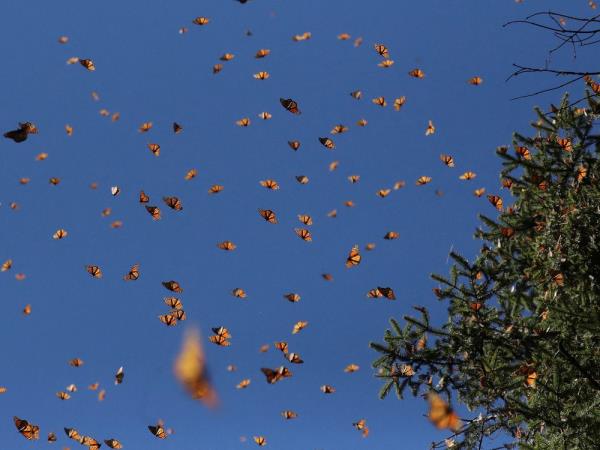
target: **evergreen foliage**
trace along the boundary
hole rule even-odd
[[[438,327],[432,324],[427,309],[418,306],[416,317],[405,316],[403,325],[392,319],[382,343],[370,344],[381,355],[373,364],[384,383],[380,392],[381,399],[393,389],[401,399],[407,388],[415,396],[435,391],[450,401],[453,395],[472,412],[472,418],[463,418],[463,427],[448,440],[432,444],[432,448],[447,447],[469,449],[478,448],[496,433],[506,433],[491,445],[495,448],[549,449],[598,449],[600,445],[600,140],[597,128],[600,117],[600,104],[595,93],[587,92],[587,108],[577,108],[569,103],[568,96],[548,114],[536,108],[537,118],[534,137],[514,134],[514,152],[503,146],[496,151],[503,162],[500,181],[516,202],[507,206],[508,194],[487,197],[500,212],[498,219],[480,215],[482,225],[475,234],[482,242],[481,252],[472,262],[457,253],[451,253],[453,264],[449,276],[431,275],[440,284],[433,292],[440,299],[448,302],[448,320]]]

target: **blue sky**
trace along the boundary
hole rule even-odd
[[[0,123],[4,132],[29,119],[41,132],[18,145],[4,138],[0,145],[0,260],[13,259],[13,269],[0,275],[0,351],[3,355],[0,382],[9,391],[0,397],[0,448],[25,449],[48,444],[27,442],[14,430],[13,414],[58,434],[57,448],[79,446],[61,433],[64,426],[101,439],[116,437],[129,449],[233,449],[256,445],[239,441],[240,436],[264,435],[271,449],[343,449],[424,448],[442,436],[425,419],[426,405],[422,399],[377,399],[380,384],[369,365],[376,356],[367,343],[381,339],[390,317],[400,318],[418,304],[429,306],[435,319],[444,320],[445,307],[432,296],[430,272],[447,273],[450,248],[472,257],[479,246],[472,238],[478,213],[495,214],[486,200],[473,197],[475,187],[499,192],[497,145],[510,144],[512,131],[528,132],[533,105],[559,101],[559,92],[513,102],[508,99],[553,83],[551,78],[523,76],[506,84],[513,61],[541,66],[554,42],[547,36],[525,27],[501,28],[504,22],[536,11],[541,1],[383,1],[250,0],[245,6],[233,1],[32,2],[5,2],[0,19],[4,63],[0,75]],[[172,376],[172,365],[186,327],[194,323],[207,334],[212,326],[227,326],[233,336],[229,349],[205,343],[210,369],[222,406],[213,412],[187,397]],[[260,345],[284,339],[306,362],[291,368],[295,377],[268,386],[259,369],[286,363],[277,350],[259,354]],[[188,321],[173,328],[164,327],[156,318],[167,311],[161,299],[168,294],[160,281],[179,280]],[[313,215],[313,243],[303,242],[293,234],[300,213]],[[351,246],[377,244],[356,269],[343,266]],[[328,152],[317,141],[339,122],[351,127],[348,133],[334,137],[337,149]],[[163,211],[163,220],[154,222],[136,199],[142,188]],[[145,429],[161,417],[176,433],[162,442]],[[394,287],[398,300],[368,300],[365,293],[378,285]],[[581,52],[575,62],[568,51],[555,56],[555,64],[584,67],[592,56]],[[372,44],[385,43],[395,66],[382,70]],[[64,64],[72,56],[94,59],[96,72]],[[279,106],[280,96],[296,99],[303,113],[296,117]],[[182,198],[183,212],[171,211],[159,200],[167,194]],[[141,279],[127,284],[121,279],[133,263],[141,263]],[[406,179],[406,187],[381,200],[374,192]],[[257,208],[275,210],[281,223],[272,226],[258,217]],[[53,395],[73,382],[81,389],[63,403]],[[217,76],[211,69],[225,51],[236,55]],[[586,0],[571,1],[567,14],[589,14]],[[372,433],[364,440],[351,424],[364,417]],[[102,280],[92,279],[83,267],[95,263],[105,272]],[[86,385],[98,381],[108,394],[102,403]],[[278,181],[282,189],[269,192],[257,183],[269,177]],[[439,153],[453,154],[457,167],[448,170],[439,160]],[[112,379],[119,366],[125,366],[125,382],[115,388]],[[116,124],[98,114],[101,108],[122,114]],[[297,320],[308,320],[309,327],[293,337],[291,328]],[[229,239],[239,247],[228,254],[215,245]],[[284,408],[297,411],[299,418],[285,422],[279,414]],[[417,66],[426,72],[423,81],[410,78],[406,73]],[[155,158],[145,146],[152,141],[161,144],[161,157]],[[413,183],[421,174],[433,177],[432,184],[418,188]],[[294,305],[281,297],[288,292],[299,292],[303,299]],[[372,105],[371,98],[382,95],[389,101],[387,109]],[[407,96],[402,112],[392,110],[393,98]],[[291,36],[310,30],[313,39],[295,43]],[[206,193],[211,184],[223,184],[224,191],[212,197]],[[246,301],[230,296],[236,286],[248,291]],[[477,172],[477,179],[466,182],[457,179],[466,170]],[[469,86],[465,81],[476,74],[485,80],[480,87]],[[62,242],[50,238],[59,227],[70,233]],[[270,48],[271,55],[259,61],[253,57],[259,48]],[[561,10],[566,2],[544,1],[543,8]],[[211,18],[204,28],[190,23],[197,15]],[[81,368],[69,368],[68,361],[77,356],[86,362]],[[438,129],[432,137],[423,134],[430,118]],[[318,387],[333,384],[337,393],[326,397]],[[244,377],[253,380],[248,390],[234,389]],[[176,136],[170,131],[173,120],[183,125],[184,131]],[[146,120],[155,124],[148,134],[136,130]],[[250,128],[234,126],[240,117],[251,117]],[[342,372],[349,362],[361,366],[354,375]],[[258,82],[251,75],[265,69],[270,79]],[[199,169],[195,180],[182,179],[191,167]],[[382,240],[389,230],[400,232],[399,240]],[[286,143],[293,138],[303,143],[296,153]],[[360,182],[352,186],[345,177],[360,173]],[[347,94],[362,89],[364,99],[356,101]],[[274,115],[269,122],[256,117],[263,110]],[[308,185],[297,184],[295,175],[308,175]],[[335,37],[345,31],[353,37],[344,43]],[[110,229],[112,220],[123,220],[123,229]],[[109,195],[113,184],[122,188],[119,197]],[[362,35],[363,46],[354,49],[351,41]],[[329,284],[319,276],[326,271],[335,277]],[[46,161],[34,161],[40,151],[50,154]],[[32,315],[24,317],[21,309],[31,303]],[[70,36],[68,45],[57,44],[60,35]],[[48,184],[50,176],[62,179],[58,187]],[[365,128],[354,125],[360,117],[369,120]],[[63,128],[68,122],[75,130],[69,138]],[[340,161],[336,172],[327,170],[333,160]],[[17,212],[7,207],[12,200],[21,204]],[[106,207],[113,209],[110,218],[99,214]],[[29,185],[19,185],[20,177],[31,177]],[[19,271],[28,275],[24,281],[14,280]],[[356,208],[344,207],[345,200],[354,200]],[[239,370],[227,373],[226,365],[235,364]],[[326,217],[335,207],[338,218]]]

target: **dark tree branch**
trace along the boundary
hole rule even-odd
[[[542,11],[530,15],[523,19],[510,21],[504,24],[503,27],[520,24],[550,32],[559,42],[556,46],[548,51],[549,56],[566,45],[570,45],[573,49],[573,59],[577,56],[576,47],[586,47],[600,42],[600,14],[587,18],[572,16],[551,11]],[[527,73],[543,73],[557,76],[572,77],[567,81],[563,83],[527,94],[515,97],[511,100],[521,99],[535,96],[560,89],[582,79],[587,75],[600,75],[600,71],[583,71],[561,70],[550,67],[548,60],[545,66],[540,68],[536,67],[513,64],[516,69],[507,79],[507,81],[519,75]],[[574,26],[566,27],[566,20],[572,21]]]

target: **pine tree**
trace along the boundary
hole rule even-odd
[[[594,92],[587,92],[587,108],[570,106],[568,96],[548,114],[536,109],[538,118],[533,138],[514,133],[514,152],[507,147],[497,148],[497,154],[503,161],[501,183],[507,194],[488,195],[488,199],[500,212],[498,219],[480,215],[482,225],[475,234],[482,242],[481,252],[471,261],[457,253],[451,253],[453,265],[449,276],[431,275],[440,285],[432,290],[439,299],[448,302],[448,320],[440,326],[433,326],[427,309],[417,306],[418,315],[404,317],[404,325],[393,319],[382,343],[370,344],[381,355],[373,364],[384,383],[380,393],[382,399],[393,389],[401,399],[407,387],[415,397],[433,391],[449,401],[453,398],[466,406],[474,417],[463,419],[461,429],[448,440],[432,444],[432,448],[481,448],[485,439],[495,434],[504,435],[495,448],[552,449],[597,449],[600,445],[600,140],[597,128],[600,117],[600,102]],[[588,78],[587,83],[595,92],[599,85]],[[515,204],[506,204],[511,197]]]

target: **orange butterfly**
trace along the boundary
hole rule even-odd
[[[277,224],[278,222],[275,214],[272,210],[268,210],[258,209],[258,211],[261,217],[263,217],[266,221],[270,223]]]
[[[326,148],[331,150],[335,148],[335,144],[334,143],[330,138],[324,137],[320,137],[318,138],[321,144],[326,147]]]
[[[156,206],[145,206],[145,207],[147,211],[152,217],[153,220],[157,221],[161,219],[161,213],[160,209]]]
[[[449,429],[456,432],[461,428],[462,424],[460,419],[456,413],[452,409],[438,394],[432,392],[427,395],[427,400],[429,401],[430,409],[428,415],[431,422],[439,429]]]
[[[389,58],[389,51],[387,47],[385,45],[381,44],[374,44],[374,48],[377,53],[384,58],[387,59]]]
[[[259,182],[261,186],[271,190],[278,190],[280,187],[276,181],[272,179],[268,179],[266,180],[262,180]]]
[[[301,112],[298,108],[298,106],[297,102],[291,99],[292,98],[288,99],[280,98],[280,102],[283,107],[290,112],[297,115],[301,114]]]
[[[309,230],[301,228],[295,228],[295,230],[294,230],[298,237],[305,241],[310,242],[312,241],[312,236]]]
[[[92,277],[97,278],[101,278],[102,276],[102,272],[99,266],[93,265],[88,265],[84,268],[86,268],[86,270]]]
[[[416,78],[421,79],[425,77],[425,76],[424,72],[420,69],[418,68],[416,68],[409,72],[409,74],[410,76]]]
[[[171,197],[166,196],[168,197],[163,197],[163,200],[166,205],[172,209],[177,211],[181,211],[183,209],[182,204],[179,198],[173,196]]]
[[[356,244],[351,250],[348,257],[347,258],[346,263],[346,267],[349,268],[359,265],[362,259],[362,257],[359,252],[359,248]]]
[[[123,277],[125,281],[134,281],[138,279],[140,275],[139,270],[139,264],[134,264],[131,268],[129,272]]]
[[[293,141],[288,141],[288,145],[295,151],[297,151],[300,147],[301,144],[300,141],[295,140]]]

